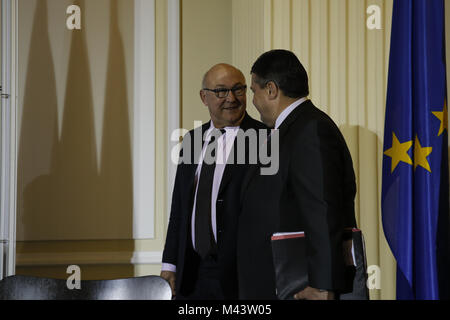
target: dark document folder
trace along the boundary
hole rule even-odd
[[[306,258],[306,246],[305,237],[303,232],[296,232],[298,233],[280,234],[274,234],[271,241],[272,245],[273,260],[275,269],[277,293],[278,298],[282,300],[294,300],[293,295],[307,287],[308,283],[308,274]]]
[[[349,266],[347,262],[346,273],[346,280],[348,291],[340,295],[340,300],[369,300],[369,290],[367,286],[368,275],[367,274],[367,262],[365,250],[365,244],[364,237],[361,230],[357,229],[350,229],[352,228],[344,230],[344,239],[352,239],[352,244],[350,247],[351,253],[353,257],[353,265]],[[344,257],[349,251],[349,247],[344,244]]]
[[[280,300],[293,300],[294,295],[308,286],[308,272],[306,254],[306,244],[304,232],[296,232],[294,233],[284,233],[274,234],[271,239],[272,247],[273,260],[276,278],[277,295]],[[345,279],[347,290],[341,293],[341,300],[368,300],[369,296],[366,284],[367,278],[366,267],[366,260],[364,244],[364,239],[359,229],[346,229],[344,233],[343,245],[344,255],[344,259],[346,263],[346,272]],[[350,246],[347,240],[351,240]]]

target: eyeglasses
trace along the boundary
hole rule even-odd
[[[216,97],[222,99],[228,97],[230,91],[232,91],[235,96],[241,96],[245,95],[247,87],[246,85],[242,85],[244,86],[240,86],[233,88],[230,89],[224,88],[213,89],[203,88],[203,90],[210,91],[215,93]]]

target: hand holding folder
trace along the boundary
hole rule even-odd
[[[277,295],[280,300],[293,300],[295,294],[303,290],[308,287],[308,275],[305,234],[304,232],[294,232],[292,233],[276,233],[271,237],[273,260],[276,276]],[[344,233],[343,245],[344,257],[346,264],[346,284],[347,282],[346,294],[339,296],[343,300],[368,300],[369,296],[366,284],[367,279],[364,243],[362,232],[358,229],[346,229]]]

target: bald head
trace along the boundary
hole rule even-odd
[[[225,63],[221,63],[214,66],[206,72],[203,78],[202,84],[202,88],[208,88],[221,84],[216,82],[218,79],[229,76],[234,76],[240,78],[242,84],[245,84],[245,77],[241,71],[233,66]]]
[[[239,126],[245,115],[246,105],[246,81],[242,72],[236,68],[228,64],[221,63],[214,66],[204,75],[200,96],[204,105],[208,107],[212,122],[216,128],[232,127]],[[223,93],[219,96],[219,92]]]

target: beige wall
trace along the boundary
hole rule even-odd
[[[69,264],[81,265],[83,279],[125,277],[148,274],[159,274],[160,265],[155,258],[162,250],[166,222],[165,189],[157,189],[155,207],[148,210],[155,212],[154,239],[133,240],[133,137],[134,73],[134,1],[124,0],[69,1],[61,0],[19,0],[19,132],[17,239],[17,273],[62,277],[66,277],[65,270]],[[165,169],[166,157],[166,82],[157,82],[155,119],[154,128],[157,138],[155,166]],[[167,66],[166,1],[157,0],[155,4],[157,35],[155,46],[158,79],[164,80]],[[66,27],[66,9],[71,3],[80,5],[82,12],[82,31],[69,31]],[[157,170],[155,185],[164,186],[166,178],[163,170]],[[145,258],[156,262],[140,265],[131,262],[137,255]]]
[[[228,0],[182,0],[181,20],[182,56],[182,94],[181,98],[182,104],[181,121],[182,127],[189,130],[194,127],[194,121],[200,121],[204,122],[209,121],[209,115],[208,110],[202,103],[200,99],[199,93],[203,76],[210,67],[220,62],[227,63],[232,63],[232,18],[231,20],[232,1]]]
[[[132,234],[133,210],[132,168],[133,70],[134,44],[133,3],[120,0],[80,1],[83,27],[81,31],[70,31],[65,28],[66,8],[73,1],[47,0],[19,1],[19,53],[19,87],[25,89],[20,91],[19,104],[19,140],[17,240],[129,239]]]

